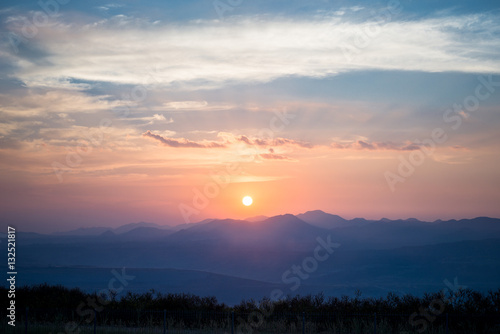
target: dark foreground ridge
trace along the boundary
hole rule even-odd
[[[17,290],[18,310],[24,310],[18,322],[18,327],[40,330],[54,330],[71,327],[75,332],[80,328],[99,328],[103,332],[117,330],[157,330],[172,333],[188,329],[207,330],[211,332],[254,333],[270,331],[274,333],[334,333],[341,331],[359,330],[383,333],[408,333],[412,332],[427,333],[499,333],[500,313],[500,289],[483,294],[469,289],[448,290],[437,293],[427,293],[422,298],[410,295],[400,296],[390,293],[384,298],[363,298],[360,293],[355,297],[342,296],[325,298],[323,294],[303,296],[290,296],[274,301],[264,298],[258,301],[244,300],[233,308],[219,302],[215,297],[201,297],[190,294],[163,294],[155,291],[139,294],[130,292],[119,298],[112,294],[86,293],[81,290],[43,284],[34,286],[24,286]],[[5,334],[11,330],[3,320],[2,324]],[[7,295],[7,289],[0,287],[0,293]],[[6,320],[5,310],[1,310],[1,317]]]

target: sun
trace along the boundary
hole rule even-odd
[[[245,206],[249,206],[252,205],[253,201],[252,197],[248,196],[244,196],[246,197],[243,197],[242,202]]]

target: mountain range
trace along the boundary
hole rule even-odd
[[[453,281],[455,277],[464,285],[483,291],[500,288],[500,219],[484,217],[469,219],[427,222],[415,219],[395,220],[347,219],[318,210],[296,215],[286,214],[272,217],[258,216],[243,220],[223,219],[209,219],[196,223],[169,227],[143,222],[124,225],[114,229],[102,227],[84,228],[49,235],[23,232],[17,232],[17,264],[23,274],[18,277],[22,284],[48,283],[79,287],[89,290],[108,285],[103,274],[114,268],[126,267],[138,278],[127,287],[132,291],[147,291],[151,288],[164,292],[194,292],[204,295],[214,295],[227,303],[236,303],[243,298],[262,298],[278,287],[290,295],[323,292],[328,295],[352,294],[357,290],[368,296],[384,296],[387,292],[419,294],[443,289],[445,280]],[[329,242],[337,245],[324,261],[313,260],[319,246]],[[293,270],[293,266],[307,270],[300,274]],[[95,282],[92,278],[102,277],[102,282]]]

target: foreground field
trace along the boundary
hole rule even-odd
[[[402,334],[416,333],[437,334],[486,334],[500,333],[500,290],[483,294],[467,289],[429,294],[419,297],[409,295],[399,296],[388,294],[386,298],[361,298],[360,294],[356,297],[327,298],[322,295],[286,297],[275,301],[265,298],[259,301],[247,300],[231,307],[217,301],[216,297],[202,297],[186,294],[163,294],[153,291],[143,294],[129,293],[121,297],[85,293],[77,289],[69,289],[59,286],[42,285],[19,288],[16,293],[16,327],[8,325],[7,311],[0,310],[1,319],[0,328],[2,333],[210,333],[252,333],[257,334],[300,333],[304,334],[333,333],[379,333]],[[0,289],[0,293],[6,295],[6,291]]]

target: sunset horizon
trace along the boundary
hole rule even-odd
[[[471,334],[498,329],[500,257],[500,6],[495,1],[407,0],[158,0],[134,1],[4,0],[0,6],[0,233],[6,279],[0,289],[7,297],[0,329],[24,328],[24,332],[136,332],[291,333],[301,334],[369,332],[392,333],[454,333],[460,328]],[[294,315],[287,320],[265,310],[268,306]]]
[[[257,212],[254,214],[242,214],[239,216],[226,216],[222,215],[218,217],[200,217],[200,219],[186,222],[182,220],[178,221],[169,221],[166,225],[160,222],[143,220],[131,221],[123,221],[113,225],[105,224],[94,224],[90,223],[80,226],[73,226],[66,228],[60,228],[52,230],[45,230],[27,229],[19,228],[18,231],[23,232],[33,232],[43,234],[50,234],[68,232],[76,230],[99,228],[104,228],[110,230],[124,226],[133,225],[150,224],[165,228],[186,228],[189,226],[208,223],[212,221],[221,221],[225,220],[240,221],[244,223],[258,223],[263,222],[267,219],[275,217],[288,216],[286,215],[298,216],[309,213],[315,213],[317,212],[339,217],[348,221],[352,220],[361,219],[371,222],[384,221],[403,221],[414,220],[422,222],[434,223],[444,221],[450,221],[471,220],[485,218],[500,219],[499,217],[481,215],[466,217],[440,217],[429,219],[425,219],[414,216],[397,217],[379,216],[375,217],[357,216],[347,216],[339,215],[334,212],[330,212],[323,210],[318,209],[296,212],[283,212],[274,214],[266,215]]]
[[[420,219],[442,219],[481,216],[500,216],[498,160],[498,107],[500,103],[500,64],[495,53],[500,42],[495,10],[466,9],[439,13],[430,3],[421,7],[402,1],[367,6],[337,7],[332,3],[308,7],[296,2],[285,8],[270,5],[261,16],[243,5],[230,8],[192,1],[207,11],[182,12],[181,7],[166,7],[167,18],[149,10],[140,15],[132,4],[83,8],[71,3],[34,8],[36,15],[31,18],[28,4],[6,7],[1,13],[7,34],[3,40],[4,72],[1,100],[2,211],[5,221],[35,230],[47,225],[57,229],[88,224],[117,224],[143,220],[161,223],[197,221],[212,217],[244,217],[246,211],[239,204],[243,196],[252,193],[257,200],[250,211],[264,215],[320,209],[349,217],[416,217]],[[299,39],[290,38],[284,32],[294,32]],[[425,38],[416,31],[427,31]]]

